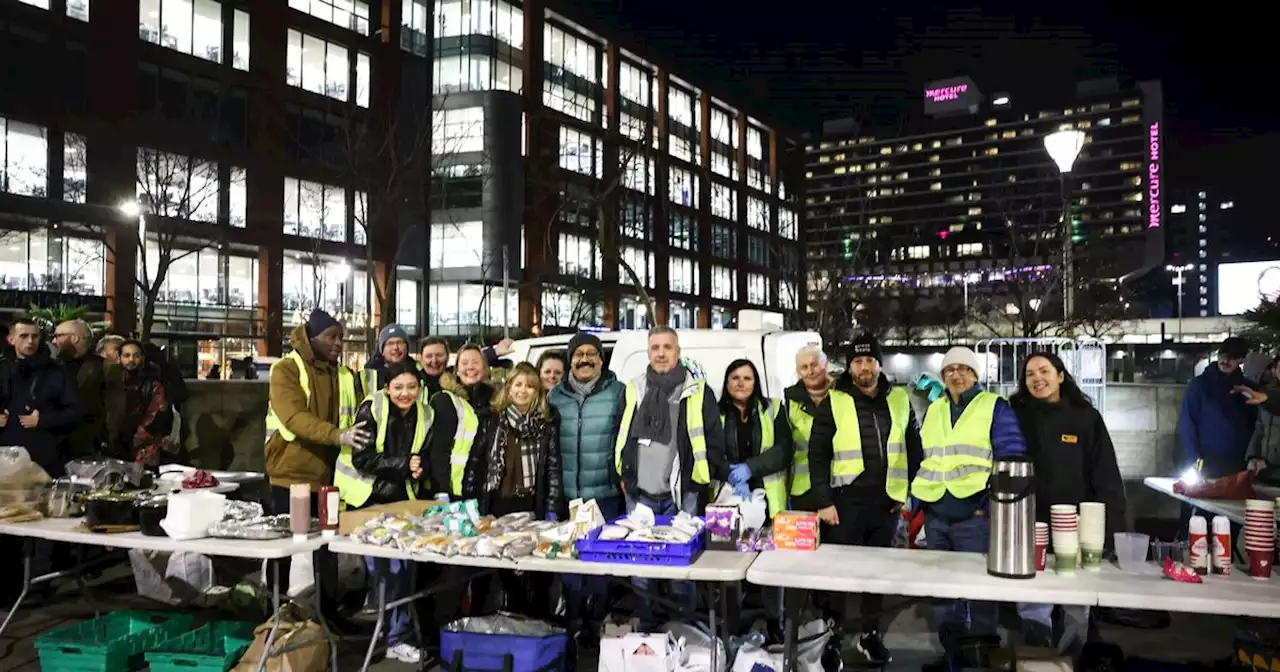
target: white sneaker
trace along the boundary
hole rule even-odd
[[[385,656],[389,660],[394,660],[405,663],[416,664],[420,662],[422,658],[422,653],[420,649],[404,642],[393,646],[388,649]]]

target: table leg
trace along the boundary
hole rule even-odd
[[[27,595],[31,586],[31,566],[33,555],[33,542],[29,539],[24,539],[23,544],[23,569],[22,588],[19,594],[0,627],[0,635],[3,635],[11,621]]]
[[[315,615],[329,644],[331,672],[338,672],[337,660],[338,648],[341,638],[330,629],[323,613],[322,604],[321,578],[319,568],[314,567],[314,584],[317,590],[313,591]]]
[[[83,568],[89,564],[85,561],[86,547],[77,544],[74,551],[76,566],[80,571],[76,571],[75,580],[85,600],[92,606],[95,615],[95,619],[101,617],[101,611],[98,604],[92,595],[87,581],[84,577],[84,572]]]
[[[272,648],[280,623],[282,606],[281,602],[280,575],[280,562],[271,563],[273,579],[273,610],[272,625],[265,642],[259,665],[258,672],[265,672],[268,658],[272,656]]]
[[[719,583],[708,583],[708,593],[709,625],[711,637],[711,641],[710,662],[711,672],[720,672],[719,663],[719,630],[717,622],[717,605],[719,596],[718,593]]]
[[[361,672],[366,672],[370,666],[375,649],[378,645],[385,617],[385,612],[387,608],[386,601],[386,584],[387,578],[385,574],[380,573],[377,582],[377,590],[378,600],[377,611],[374,630],[361,668]]]
[[[807,597],[807,591],[793,588],[785,588],[783,594],[784,624],[785,631],[784,638],[784,672],[795,672],[797,667],[797,655],[798,621],[801,615],[801,610]]]

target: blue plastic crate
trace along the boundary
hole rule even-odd
[[[446,629],[440,632],[441,668],[444,672],[563,672],[567,666],[568,635],[564,633],[542,637],[504,634],[487,634],[450,631]]]
[[[578,560],[590,562],[603,562],[629,564],[682,566],[691,565],[705,548],[705,534],[698,534],[690,541],[682,544],[678,543],[662,542],[612,541],[599,539],[602,528],[591,531],[588,535],[577,542]],[[655,516],[656,525],[670,525],[675,518],[671,516]]]

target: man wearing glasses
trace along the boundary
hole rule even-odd
[[[943,356],[942,373],[946,394],[929,405],[921,430],[924,458],[911,487],[911,495],[924,506],[926,545],[930,550],[987,553],[990,535],[986,489],[994,460],[1026,455],[1026,446],[1014,412],[1002,397],[982,389],[978,384],[979,359],[970,348],[953,347]],[[997,631],[997,604],[988,602],[967,602],[963,600],[937,600],[933,619],[939,630],[939,637],[950,662],[957,662],[958,639],[966,635],[995,635]]]

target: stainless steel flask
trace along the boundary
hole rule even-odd
[[[993,576],[1022,579],[1036,577],[1035,546],[1035,525],[1036,507],[1034,487],[1034,467],[1029,460],[1020,458],[995,461],[988,485],[990,526],[990,538],[987,559],[987,571]]]

